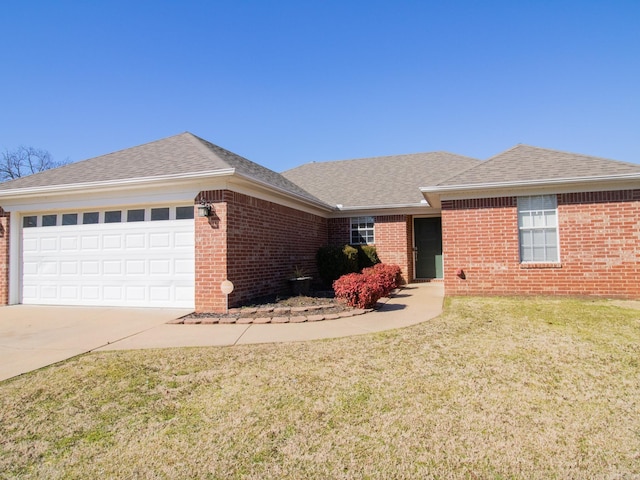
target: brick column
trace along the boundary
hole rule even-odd
[[[227,262],[227,214],[228,206],[224,199],[224,191],[209,191],[200,193],[196,199],[196,207],[202,200],[211,204],[211,217],[195,217],[195,312],[223,312],[225,308],[225,297],[220,288],[220,283],[226,279],[228,267]]]
[[[5,212],[0,206],[0,305],[7,305],[9,300],[9,248],[10,226],[10,216],[9,212]]]

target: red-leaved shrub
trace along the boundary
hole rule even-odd
[[[394,288],[399,287],[400,275],[400,268],[395,265],[376,264],[372,267],[363,270],[362,274],[354,273],[345,275],[334,281],[333,286],[335,292],[336,298],[343,300],[350,306],[357,308],[373,308],[378,300],[384,296],[388,296]]]
[[[383,291],[382,296],[389,296],[392,291],[400,286],[401,276],[401,270],[399,266],[380,263],[363,270],[363,274],[374,277],[372,280],[379,284]]]

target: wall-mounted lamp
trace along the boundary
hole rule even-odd
[[[211,205],[208,203],[204,203],[203,201],[198,207],[198,216],[201,217],[209,217],[211,214]]]

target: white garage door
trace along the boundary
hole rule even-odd
[[[23,217],[23,239],[22,304],[161,307],[194,308],[194,230],[193,207],[174,207],[101,211],[30,215]]]

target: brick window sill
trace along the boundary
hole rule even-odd
[[[543,269],[562,268],[562,264],[558,262],[531,262],[527,263],[520,263],[520,269]]]

